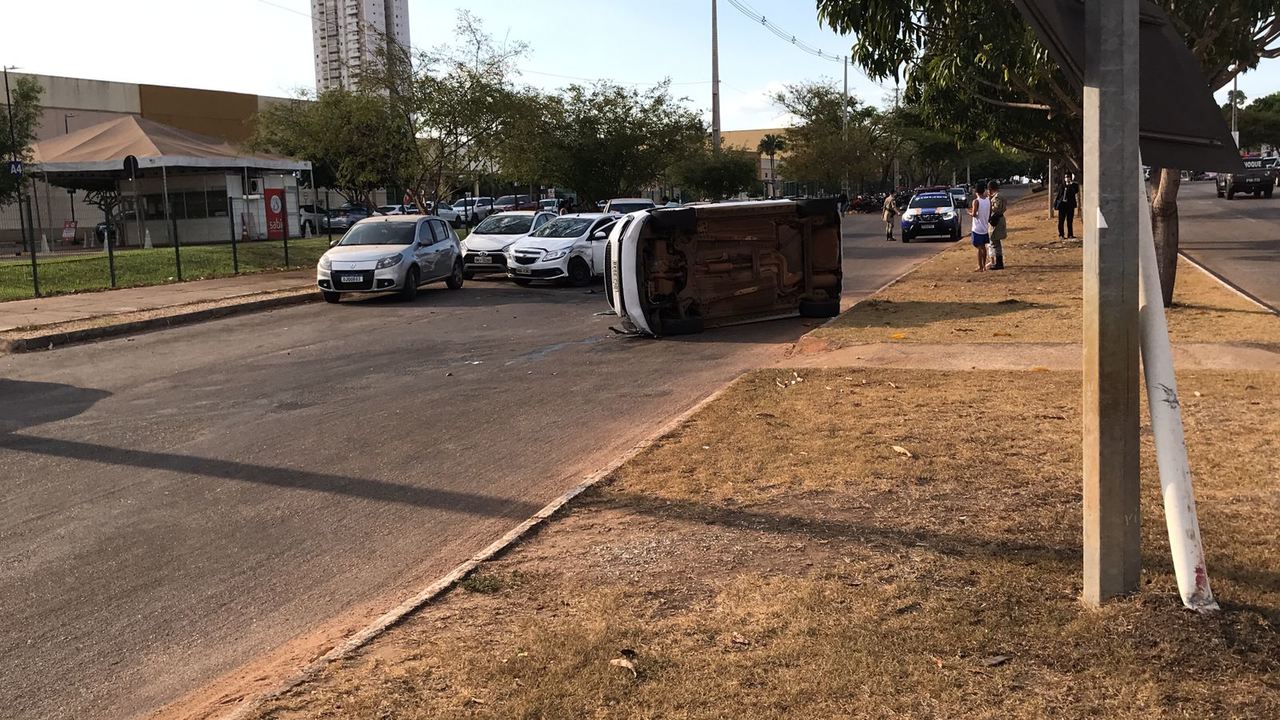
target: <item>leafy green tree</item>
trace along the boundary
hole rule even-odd
[[[897,77],[905,70],[908,102],[916,105],[942,129],[950,129],[969,138],[986,139],[1041,155],[1065,157],[1078,169],[1082,155],[1082,102],[1010,2],[971,3],[958,0],[816,0],[820,19],[838,32],[855,36],[850,56],[874,78]],[[1280,57],[1280,4],[1273,0],[1158,0],[1203,68],[1209,90],[1216,91],[1241,72],[1255,67],[1263,57]],[[1175,277],[1178,235],[1176,198],[1181,177],[1177,168],[1160,171],[1153,196],[1152,213],[1166,304],[1171,302]]]
[[[1237,118],[1241,147],[1247,150],[1259,150],[1264,145],[1275,147],[1280,146],[1280,91],[1256,100],[1237,111]],[[1223,111],[1229,115],[1230,111],[1228,105]]]
[[[770,133],[763,136],[758,144],[757,151],[767,156],[770,162],[770,196],[777,196],[777,175],[776,158],[777,154],[787,149],[787,143],[785,137],[777,134]]]
[[[782,172],[789,180],[815,184],[821,189],[831,191],[842,187],[848,178],[872,172],[877,164],[876,148],[884,149],[883,127],[877,124],[877,114],[874,108],[862,105],[856,98],[850,97],[846,106],[843,92],[830,83],[811,82],[788,85],[774,96],[774,103],[798,120],[786,133],[788,155],[783,163]],[[845,109],[848,113],[848,131],[844,127]]]
[[[404,163],[415,141],[397,121],[385,96],[370,92],[333,89],[322,93],[313,101],[298,99],[271,105],[257,114],[254,134],[248,144],[253,148],[307,159],[312,162],[317,186],[330,187],[351,202],[372,205],[374,190],[398,183],[403,176]]]
[[[732,197],[756,187],[758,182],[758,154],[749,152],[708,148],[682,159],[671,168],[670,175],[676,184],[692,191],[702,198],[716,200]]]
[[[34,78],[23,76],[17,78],[10,88],[10,102],[6,107],[5,117],[0,118],[0,152],[6,167],[4,172],[0,174],[0,208],[16,201],[26,185],[25,174],[20,177],[11,175],[7,169],[7,163],[14,158],[25,163],[31,160],[31,146],[35,143],[41,111],[40,103],[43,89]],[[13,135],[9,131],[9,115],[12,115]]]
[[[654,183],[679,159],[695,153],[706,143],[706,130],[699,116],[669,94],[669,86],[665,83],[646,90],[630,89],[608,83],[599,83],[589,87],[572,85],[546,101],[546,113],[531,147],[549,182],[575,190],[580,200],[588,204],[613,197],[633,194]]]

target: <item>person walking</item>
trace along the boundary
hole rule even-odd
[[[900,210],[896,202],[894,193],[890,192],[887,195],[883,204],[882,216],[885,223],[886,237],[886,241],[895,241],[894,230]]]
[[[990,205],[989,231],[990,239],[990,258],[987,268],[991,270],[1004,270],[1002,242],[1007,236],[1007,225],[1004,217],[1007,207],[1006,200],[999,194],[999,183],[992,179],[987,186]]]
[[[1067,173],[1063,184],[1060,190],[1055,206],[1059,213],[1058,224],[1058,232],[1060,239],[1074,239],[1074,220],[1079,198],[1080,187],[1072,173]]]
[[[972,202],[969,209],[969,213],[971,217],[971,235],[972,243],[977,251],[978,266],[976,271],[986,271],[988,248],[990,241],[990,229],[991,201],[986,187],[980,185],[977,189],[979,194]]]

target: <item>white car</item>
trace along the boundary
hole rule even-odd
[[[472,197],[456,202],[453,207],[460,217],[460,221],[467,224],[477,223],[493,212],[493,197]]]
[[[377,213],[386,216],[415,214],[417,210],[413,210],[412,206],[408,206],[399,204],[393,205],[386,205],[377,207]]]
[[[460,215],[452,206],[444,202],[436,204],[426,202],[427,214],[436,215],[455,228],[460,226]]]
[[[842,278],[840,218],[834,198],[812,200],[720,203],[633,213],[619,219],[606,242],[609,266],[605,281],[605,295],[620,319],[623,332],[657,337],[699,332],[705,328],[798,315],[820,319],[839,315]]]
[[[510,211],[491,215],[477,225],[462,243],[464,262],[464,277],[469,280],[477,273],[507,273],[506,251],[513,244],[557,217],[556,213],[527,211]]]
[[[642,198],[616,198],[608,201],[604,208],[604,212],[619,215],[623,215],[638,211],[655,208],[655,204],[653,200]]]
[[[585,213],[557,217],[509,247],[506,254],[508,276],[520,285],[529,285],[533,280],[567,281],[576,286],[589,285],[595,278],[603,275],[607,266],[606,245],[609,230],[618,219],[615,215],[599,213]]]
[[[415,299],[419,285],[444,280],[450,289],[462,288],[464,277],[459,240],[453,230],[440,218],[414,215],[368,217],[356,223],[318,260],[317,284],[326,302],[337,303],[345,293],[397,292],[403,300]]]

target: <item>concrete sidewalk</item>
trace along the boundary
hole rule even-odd
[[[110,316],[159,311],[177,307],[208,303],[221,303],[251,296],[310,288],[314,282],[314,270],[306,270],[255,274],[144,287],[65,295],[0,303],[0,333],[87,321]]]

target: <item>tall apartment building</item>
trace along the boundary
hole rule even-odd
[[[374,60],[376,47],[381,37],[407,48],[410,44],[407,0],[312,0],[313,42],[317,93],[332,88],[350,88],[357,84],[362,66]]]

